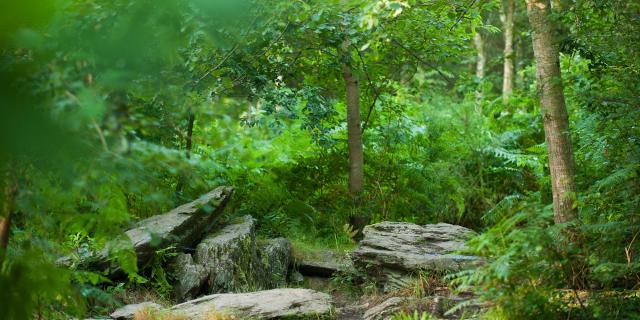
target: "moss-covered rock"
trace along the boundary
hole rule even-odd
[[[244,216],[240,223],[227,225],[222,229],[206,237],[196,248],[194,259],[196,263],[202,265],[208,271],[207,286],[207,293],[235,292],[246,292],[258,290],[266,286],[263,268],[257,254],[255,238],[255,220],[250,216]]]
[[[290,241],[284,238],[261,240],[257,244],[255,234],[255,222],[253,218],[247,215],[229,224],[206,236],[196,247],[194,254],[182,253],[175,258],[171,268],[175,279],[173,284],[175,296],[180,302],[205,294],[237,292],[248,292],[286,286],[292,255],[292,247]]]
[[[272,288],[282,287],[282,286],[286,285],[289,272],[289,268],[292,257],[292,246],[290,241],[284,237],[262,241],[258,244],[261,261],[267,279],[265,279],[267,287]]]
[[[195,298],[201,291],[208,277],[208,272],[204,266],[193,262],[191,254],[181,253],[174,258],[172,265],[172,269],[175,277],[175,282],[173,285],[174,293],[177,300],[182,301]]]

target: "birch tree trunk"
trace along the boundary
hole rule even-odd
[[[503,80],[503,87],[502,91],[503,101],[506,102],[513,92],[514,78],[514,57],[513,50],[514,28],[514,18],[515,4],[514,0],[503,0],[501,9],[500,18],[503,25],[504,43],[504,57]]]
[[[476,30],[476,33],[473,38],[477,53],[476,68],[476,76],[480,84],[476,90],[475,94],[476,100],[476,107],[479,114],[483,114],[482,113],[481,101],[483,97],[483,91],[482,80],[485,76],[486,60],[486,54],[484,46],[484,40],[480,32]]]
[[[558,45],[554,40],[553,33],[554,28],[550,19],[550,0],[526,0],[529,19],[533,32],[533,45],[536,62],[537,86],[543,116],[546,141],[548,147],[550,174],[551,172],[554,212],[554,219],[556,223],[562,223],[575,218],[574,202],[576,189],[575,182],[575,172],[572,148],[570,137],[568,115],[564,98],[559,59]]]
[[[476,71],[476,77],[479,79],[483,79],[485,75],[486,61],[486,55],[484,45],[484,40],[482,36],[478,30],[474,36],[474,44],[476,48],[477,52]]]

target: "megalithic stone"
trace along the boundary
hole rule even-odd
[[[231,196],[234,188],[226,186],[221,186],[205,194],[193,201],[182,205],[166,213],[150,217],[137,223],[136,227],[124,232],[130,240],[137,257],[138,266],[144,266],[150,261],[157,250],[174,246],[179,248],[194,247],[212,229]],[[110,269],[110,274],[115,275],[119,274],[120,269],[109,261],[109,251],[114,249],[114,244],[108,244],[99,252],[87,252],[80,255],[79,269]],[[63,266],[70,266],[74,260],[71,256],[66,256],[59,259],[57,263]]]

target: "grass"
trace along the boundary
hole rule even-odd
[[[138,285],[125,288],[124,290],[120,290],[114,293],[114,298],[122,302],[124,305],[141,303],[148,301],[152,301],[165,306],[174,304],[176,302],[165,298],[158,294],[155,288],[150,287],[143,285]]]
[[[163,311],[150,308],[146,308],[139,311],[134,315],[134,320],[190,320],[187,316],[177,313],[173,313],[168,311]],[[239,320],[240,318],[234,315],[213,310],[205,314],[202,318],[202,320]]]

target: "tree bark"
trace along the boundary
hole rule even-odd
[[[515,4],[514,0],[503,0],[501,9],[500,18],[502,22],[504,31],[504,57],[503,80],[503,87],[502,91],[503,101],[507,102],[513,91],[514,79],[514,57],[513,50],[514,28],[514,18]]]
[[[552,182],[554,213],[554,219],[556,223],[567,222],[575,217],[574,199],[576,190],[575,181],[575,168],[570,137],[568,115],[565,102],[560,68],[558,46],[554,40],[553,33],[554,28],[550,19],[550,0],[526,0],[529,19],[533,32],[533,46],[536,63],[537,84],[549,157],[549,164]]]
[[[484,40],[480,32],[476,30],[476,34],[474,36],[474,44],[476,48],[477,52],[476,69],[476,77],[480,80],[484,78],[485,74],[486,62],[486,54],[484,46]]]
[[[4,199],[2,209],[2,216],[0,216],[0,253],[4,252],[8,246],[10,236],[11,220],[11,216],[13,212],[14,208],[13,208],[16,195],[17,195],[18,188],[13,178],[12,166],[8,165],[7,170],[5,177],[4,194],[3,193]],[[0,261],[2,257],[0,254]]]
[[[191,157],[193,137],[193,128],[195,120],[195,113],[190,110],[188,116],[187,129],[186,142],[185,151],[185,155],[186,159],[190,159]],[[182,192],[186,183],[186,178],[184,174],[180,174],[176,186],[176,195],[180,195]]]
[[[187,132],[186,143],[186,152],[185,154],[187,159],[190,159],[192,147],[193,135],[193,128],[195,120],[195,116],[194,112],[190,111],[189,113],[188,122]]]
[[[484,46],[484,40],[480,32],[477,30],[473,38],[477,53],[476,68],[476,77],[480,83],[475,93],[476,99],[476,104],[478,108],[478,111],[481,115],[482,111],[480,105],[481,99],[483,98],[483,94],[482,81],[485,75],[486,61],[486,54]]]
[[[364,180],[363,164],[364,160],[360,113],[360,108],[358,80],[353,74],[349,64],[351,59],[348,49],[348,43],[344,42],[342,50],[343,62],[342,67],[343,77],[345,84],[347,115],[347,128],[349,156],[349,190],[352,195],[357,195],[363,190]]]
[[[10,215],[0,218],[0,252],[2,252],[6,249],[8,245],[11,219]]]

